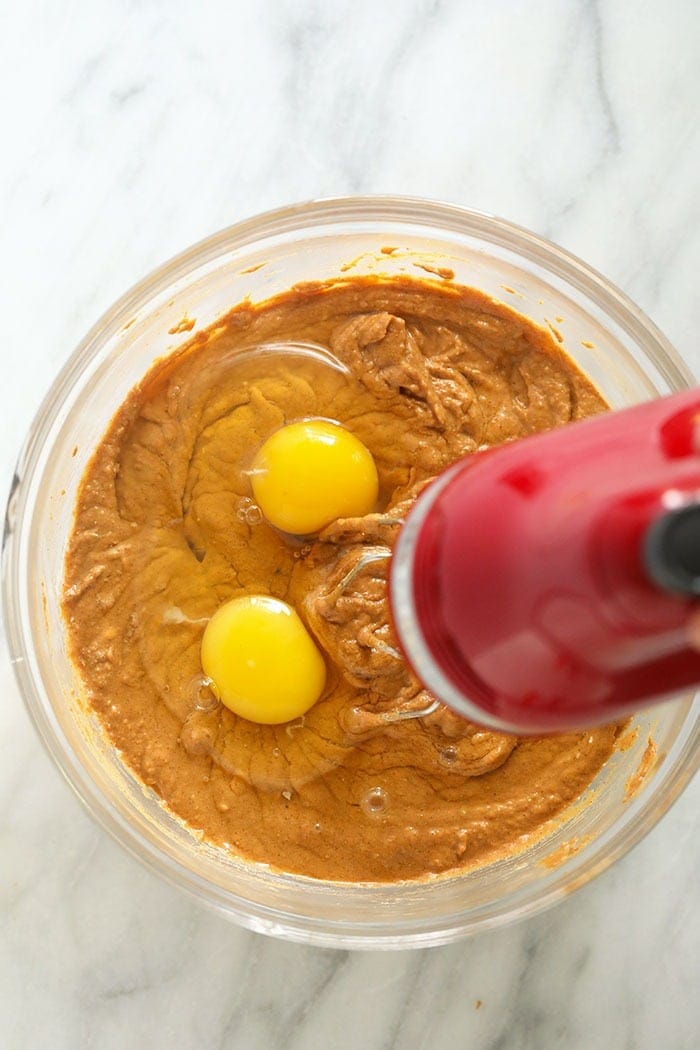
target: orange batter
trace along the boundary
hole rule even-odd
[[[391,719],[425,709],[430,700],[396,655],[386,610],[386,561],[362,561],[368,547],[393,545],[402,515],[422,486],[445,466],[464,454],[604,411],[602,398],[542,328],[477,291],[431,281],[349,278],[329,283],[303,285],[257,306],[244,303],[176,355],[156,365],[113,418],[83,477],[66,561],[64,607],[72,651],[91,705],[126,763],[190,826],[239,855],[290,872],[337,880],[402,880],[467,868],[521,848],[585,790],[611,754],[617,730],[609,727],[556,737],[523,740],[478,729],[442,708],[424,717]],[[259,725],[236,716],[201,687],[200,645],[205,625],[222,603],[246,593],[281,597],[298,611],[325,657],[326,691],[303,718],[284,725]],[[318,535],[296,540],[267,524],[253,500],[249,468],[264,441],[281,426],[304,417],[332,418],[357,436],[373,455],[379,478],[378,506],[369,515],[332,522]],[[338,585],[355,566],[359,570],[340,591]]]

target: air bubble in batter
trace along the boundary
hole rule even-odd
[[[448,768],[453,767],[457,762],[459,758],[459,753],[457,747],[453,745],[448,745],[439,751],[439,760],[442,765]]]
[[[206,712],[211,712],[217,709],[219,705],[219,701],[213,681],[209,678],[205,676],[198,676],[189,683],[189,692],[194,704],[194,708],[199,711]]]
[[[372,788],[365,794],[360,803],[362,810],[369,816],[379,816],[383,814],[387,808],[388,802],[387,795],[383,788],[378,786]]]
[[[263,519],[263,514],[259,507],[253,501],[250,497],[241,497],[237,504],[236,515],[237,520],[250,526],[258,525]]]

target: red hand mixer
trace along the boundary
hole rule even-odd
[[[392,613],[397,636],[413,670],[432,694],[474,722],[519,734],[576,728],[614,720],[648,704],[671,697],[700,683],[700,653],[689,645],[687,623],[700,598],[700,388],[574,424],[470,456],[449,468],[420,496],[402,528],[392,561],[390,587]]]

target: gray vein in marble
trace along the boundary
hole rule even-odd
[[[593,42],[596,86],[601,108],[605,116],[607,125],[605,133],[608,149],[615,154],[619,153],[621,146],[619,126],[613,108],[608,88],[605,67],[605,45],[600,0],[585,0],[590,19]]]
[[[389,142],[383,133],[390,117],[387,99],[390,94],[393,79],[401,62],[426,31],[426,15],[433,14],[439,5],[433,3],[429,9],[413,12],[406,25],[399,24],[388,49],[382,52],[380,60],[372,72],[372,82],[360,88],[370,100],[370,119],[364,126],[358,119],[361,110],[358,106],[358,86],[339,81],[333,92],[325,96],[321,85],[326,68],[332,68],[342,41],[341,33],[344,19],[326,5],[314,5],[313,14],[304,9],[284,27],[284,42],[292,61],[286,87],[294,122],[291,137],[299,136],[303,142],[307,133],[303,119],[309,111],[316,112],[320,101],[322,110],[321,119],[333,136],[338,159],[351,192],[365,192],[368,182],[381,164]],[[286,160],[282,142],[280,164]]]
[[[260,1001],[256,1008],[258,1016],[265,1024],[269,1045],[287,1045],[303,1025],[307,1013],[322,998],[348,962],[349,954],[343,951],[327,952],[317,958],[322,965],[316,979],[311,981],[306,998],[296,1003],[288,1010],[280,1009],[278,998],[273,995]],[[268,964],[269,946],[262,942],[250,950],[245,982],[241,987],[234,1007],[223,1019],[222,1033],[219,1045],[222,1050],[229,1046],[237,1031],[250,1020],[249,997],[253,996],[259,983],[261,967]]]
[[[405,979],[404,1008],[393,1016],[392,1029],[388,1036],[386,1045],[389,1050],[400,1050],[411,1038],[411,1030],[415,1025],[415,1019],[412,1009],[426,980],[426,973],[430,960],[430,956],[423,956],[409,962],[408,973]],[[444,994],[438,998],[431,996],[430,1009],[440,1010],[447,1001],[447,996]],[[441,988],[446,991],[445,985],[441,982]]]
[[[565,221],[575,209],[580,208],[590,194],[594,184],[608,172],[621,152],[620,131],[611,100],[605,70],[605,34],[598,0],[582,0],[566,10],[568,15],[560,45],[555,47],[554,69],[544,106],[551,117],[542,130],[541,157],[545,160],[552,152],[567,147],[559,145],[557,132],[552,130],[561,112],[566,114],[566,120],[575,122],[594,148],[587,149],[580,163],[571,169],[573,184],[559,186],[560,201],[548,209],[548,218],[543,229],[546,236],[554,240]],[[529,165],[532,158],[528,158],[528,163],[523,171],[524,180],[537,192],[542,174],[537,168],[531,174]],[[580,93],[578,107],[572,111],[571,91],[577,88]],[[572,84],[572,56],[577,56],[578,63]],[[594,92],[587,91],[592,69]],[[592,119],[594,127],[588,126]]]

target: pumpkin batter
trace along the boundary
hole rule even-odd
[[[394,881],[464,869],[522,848],[586,789],[614,749],[616,727],[540,739],[520,739],[476,728],[444,708],[416,718],[431,702],[396,652],[386,606],[386,559],[369,560],[366,553],[393,544],[403,515],[423,485],[453,460],[471,452],[605,410],[601,397],[543,329],[474,289],[407,279],[350,278],[301,286],[259,305],[242,304],[176,354],[155,366],[117,412],[87,469],[80,489],[66,562],[64,608],[72,652],[91,704],[127,765],[189,826],[236,854],[283,870],[326,879]],[[203,686],[199,649],[205,625],[222,603],[246,594],[269,594],[294,606],[324,654],[327,671],[324,695],[303,718],[283,725],[259,725],[232,714]],[[252,498],[250,467],[263,442],[283,425],[308,417],[334,419],[354,434],[373,454],[380,482],[377,510],[363,517],[336,520],[315,537],[295,539],[268,525]]]

